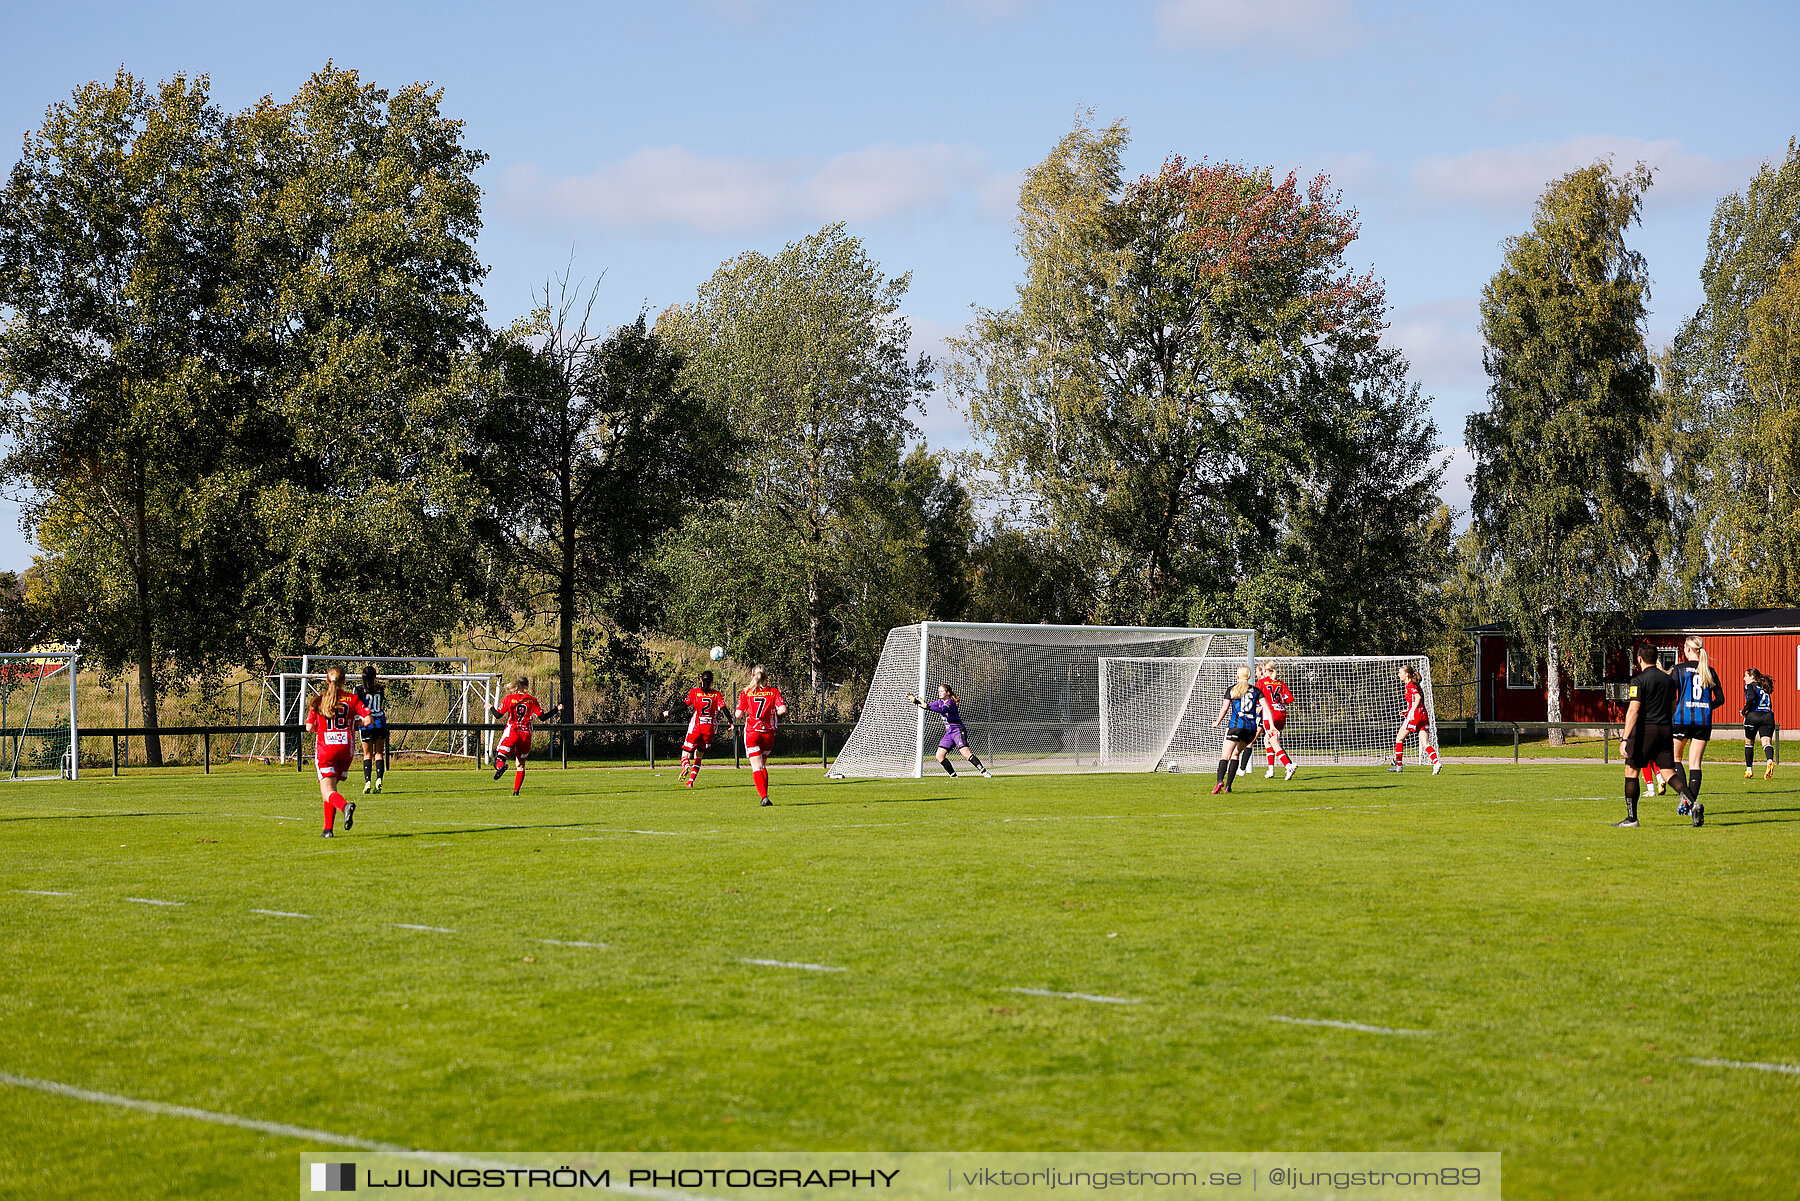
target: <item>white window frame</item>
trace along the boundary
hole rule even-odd
[[[1515,647],[1513,641],[1510,637],[1505,640],[1505,686],[1512,691],[1541,689],[1544,685],[1538,676],[1534,647],[1527,650]],[[1525,683],[1515,682],[1513,669],[1515,654],[1529,653],[1530,677]]]

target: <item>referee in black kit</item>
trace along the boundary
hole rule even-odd
[[[1703,809],[1691,790],[1686,774],[1674,760],[1671,721],[1678,690],[1674,679],[1656,664],[1657,648],[1639,640],[1633,648],[1638,671],[1630,681],[1629,703],[1622,740],[1626,777],[1625,785],[1626,817],[1613,825],[1632,829],[1638,827],[1639,772],[1646,766],[1654,766],[1659,780],[1666,785],[1674,779],[1681,795],[1690,803],[1693,826],[1703,825]]]

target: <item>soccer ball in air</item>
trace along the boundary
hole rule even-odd
[[[723,647],[719,646],[715,646],[711,648],[710,657],[715,662],[722,660],[725,653]]]

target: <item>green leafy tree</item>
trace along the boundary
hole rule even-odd
[[[602,335],[590,329],[595,291],[578,307],[564,278],[554,304],[548,286],[543,307],[504,335],[495,351],[498,387],[483,422],[481,478],[491,529],[516,581],[515,599],[529,617],[545,611],[554,616],[559,673],[560,695],[574,712],[577,645],[640,632],[654,613],[644,567],[661,538],[680,523],[691,507],[715,498],[734,443],[725,422],[683,383],[681,354],[639,319]]]
[[[391,93],[328,64],[282,105],[263,101],[240,116],[238,172],[245,210],[238,240],[236,311],[242,322],[233,351],[243,382],[274,426],[266,441],[244,449],[254,464],[255,514],[265,550],[248,596],[251,656],[262,661],[297,652],[422,654],[486,600],[490,578],[469,528],[482,499],[473,468],[485,329],[478,285],[485,272],[473,245],[480,228],[480,191],[472,176],[486,156],[462,144],[462,124],[441,112],[442,93],[417,83]]]
[[[909,358],[910,329],[898,310],[911,276],[889,279],[841,224],[832,224],[770,256],[749,252],[724,264],[701,289],[695,303],[670,309],[660,317],[656,329],[684,351],[693,388],[720,404],[745,444],[728,502],[733,537],[743,542],[710,555],[708,564],[722,569],[710,586],[745,591],[740,599],[772,615],[788,604],[798,604],[799,652],[794,658],[806,673],[815,698],[823,696],[834,651],[831,608],[834,583],[842,580],[848,558],[864,536],[856,517],[865,489],[870,445],[893,447],[916,432],[907,412],[931,386],[931,361]],[[770,629],[744,645],[780,651],[780,638]]]
[[[1331,578],[1332,558],[1353,547],[1362,562],[1396,558],[1402,571],[1436,491],[1434,433],[1397,357],[1379,346],[1386,311],[1381,286],[1345,262],[1358,225],[1322,176],[1307,182],[1241,166],[1168,160],[1158,173],[1127,181],[1119,165],[1129,134],[1121,123],[1097,130],[1084,120],[1024,179],[1017,229],[1026,272],[1013,309],[978,312],[947,374],[985,448],[985,458],[1027,538],[993,544],[1006,560],[1031,551],[1080,574],[1058,589],[1058,604],[1086,596],[1084,618],[1147,624],[1275,622],[1300,645],[1366,645],[1381,638],[1373,594],[1352,598]],[[1403,438],[1387,455],[1389,498],[1360,487],[1334,510],[1328,490],[1366,477],[1369,452],[1385,433]]]
[[[160,762],[157,703],[168,680],[209,675],[231,660],[264,667],[278,654],[329,648],[351,653],[425,651],[469,610],[479,573],[466,532],[475,497],[466,464],[479,372],[479,193],[470,176],[483,157],[461,146],[460,124],[441,115],[439,94],[419,85],[388,94],[328,65],[285,104],[267,100],[233,115],[211,104],[205,79],[176,78],[152,90],[123,72],[52,107],[12,171],[0,209],[0,374],[10,446],[0,472],[32,493],[25,516],[44,550],[43,591],[105,668],[136,664],[149,759]]]
[[[1800,603],[1794,579],[1775,564],[1797,553],[1783,545],[1792,535],[1791,509],[1782,492],[1793,462],[1783,457],[1785,392],[1775,382],[1779,373],[1770,324],[1785,302],[1763,300],[1787,276],[1800,236],[1800,142],[1790,141],[1784,160],[1763,165],[1744,190],[1721,199],[1714,212],[1701,279],[1706,297],[1660,360],[1665,408],[1656,432],[1652,463],[1674,518],[1673,549],[1681,600],[1747,605]]]
[[[1567,661],[1584,677],[1615,615],[1632,621],[1650,592],[1658,567],[1657,530],[1667,515],[1642,466],[1642,455],[1659,408],[1643,332],[1648,279],[1643,257],[1626,244],[1626,231],[1637,221],[1652,172],[1642,165],[1620,176],[1603,161],[1553,180],[1537,204],[1531,231],[1507,240],[1504,263],[1483,291],[1481,315],[1490,406],[1468,418],[1466,434],[1474,461],[1472,522],[1496,576],[1495,600],[1517,640],[1545,647],[1550,722],[1561,721],[1561,689]]]
[[[1259,557],[1237,586],[1234,611],[1277,644],[1316,654],[1394,653],[1422,649],[1436,628],[1431,597],[1449,569],[1450,524],[1438,498],[1444,475],[1437,432],[1419,388],[1406,380],[1407,363],[1394,351],[1376,347],[1335,359],[1305,383],[1290,442],[1282,454],[1279,523],[1272,550]]]
[[[148,761],[161,763],[158,710],[164,683],[217,665],[242,625],[218,598],[246,581],[246,565],[238,551],[247,517],[232,460],[234,433],[261,428],[231,383],[233,251],[240,216],[228,118],[210,102],[206,78],[177,77],[152,90],[122,71],[111,82],[82,86],[28,137],[0,198],[0,385],[8,444],[0,475],[28,490],[23,520],[43,548],[42,587],[96,661],[113,672],[135,662]]]

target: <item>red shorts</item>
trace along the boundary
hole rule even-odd
[[[496,756],[511,759],[522,759],[529,756],[532,744],[532,736],[530,732],[515,732],[509,731],[503,737],[496,751]]]
[[[688,745],[702,749],[708,747],[714,734],[714,723],[700,721],[695,718],[690,720],[685,740]]]
[[[1403,731],[1409,734],[1429,730],[1430,720],[1428,715],[1421,714],[1404,722]]]
[[[316,744],[315,749],[318,776],[322,779],[330,779],[341,780],[347,778],[354,759],[354,745],[348,741],[340,745]],[[347,736],[347,731],[332,733],[341,733]]]
[[[1274,714],[1272,722],[1266,722],[1264,726],[1271,727],[1278,733],[1284,729],[1285,724],[1286,712],[1282,711]]]
[[[746,755],[754,754],[766,757],[772,752],[774,740],[774,729],[748,730],[745,731],[744,748]]]

